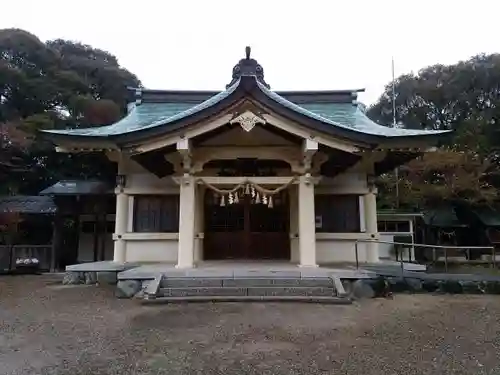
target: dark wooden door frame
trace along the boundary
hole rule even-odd
[[[213,214],[212,210],[216,209],[220,210],[224,209],[216,206],[208,204],[207,194],[203,202],[205,214],[204,243],[203,260],[231,259],[254,260],[263,259],[275,259],[290,260],[290,254],[289,223],[290,218],[289,211],[289,198],[285,202],[286,207],[284,217],[276,217],[277,220],[284,220],[284,228],[280,231],[252,231],[251,224],[252,205],[250,197],[246,196],[240,198],[240,203],[238,203],[242,209],[242,217],[243,225],[242,230],[222,231],[212,231],[209,227],[211,221],[209,215]],[[233,217],[233,221],[238,219]]]

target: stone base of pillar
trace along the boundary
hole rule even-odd
[[[176,266],[175,264],[175,268],[180,269],[189,269],[196,268],[197,266],[196,264],[190,265],[181,265],[177,264]]]
[[[116,239],[114,243],[114,250],[113,261],[117,263],[125,263],[126,261],[126,242],[122,239]]]
[[[320,266],[316,264],[312,265],[305,265],[299,264],[298,267],[303,268],[317,268]]]
[[[292,238],[290,244],[290,261],[293,263],[299,263],[300,261],[300,256],[299,247],[298,238]]]
[[[379,243],[374,241],[372,242],[367,242],[366,245],[366,261],[369,263],[377,263],[380,261],[379,256]]]

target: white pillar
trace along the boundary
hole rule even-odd
[[[194,262],[195,264],[203,260],[203,247],[204,215],[204,196],[205,190],[199,185],[195,191],[196,204],[195,211],[195,225],[194,256]]]
[[[178,256],[177,268],[192,268],[194,265],[194,255],[195,213],[196,200],[195,189],[195,181],[193,177],[189,175],[185,175],[181,180],[180,188],[179,227]]]
[[[316,267],[316,245],[315,222],[314,191],[314,185],[309,176],[301,176],[299,181],[297,199],[298,197],[298,208],[299,244],[299,266],[304,267]]]
[[[364,196],[364,208],[365,214],[366,232],[370,237],[371,241],[366,243],[366,261],[370,263],[374,263],[379,262],[379,243],[377,242],[378,238],[377,218],[376,197],[375,192],[370,192]]]
[[[126,260],[126,243],[123,237],[127,230],[128,225],[129,207],[129,196],[122,192],[116,193],[116,206],[115,225],[114,248],[114,254],[113,259],[115,262],[124,263]]]
[[[289,186],[289,197],[290,223],[289,227],[290,231],[290,259],[292,263],[300,263],[299,244],[298,230],[299,232],[298,223],[298,190],[296,185]]]

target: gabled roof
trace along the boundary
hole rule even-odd
[[[31,214],[52,214],[57,212],[57,207],[52,199],[46,196],[8,196],[0,198],[0,213],[8,213]]]
[[[113,188],[104,182],[96,180],[62,180],[50,186],[40,192],[39,195],[90,195],[111,193],[113,192]]]
[[[424,211],[423,219],[425,224],[429,226],[447,228],[454,228],[467,227],[467,224],[462,222],[457,216],[453,205],[443,205],[443,206],[430,209]]]
[[[377,144],[383,140],[435,136],[448,131],[436,131],[414,130],[387,127],[371,121],[357,105],[357,92],[361,90],[273,92],[264,80],[262,67],[253,59],[248,58],[240,60],[233,70],[233,79],[226,89],[218,93],[198,91],[176,91],[136,90],[136,103],[132,105],[129,114],[115,124],[91,128],[64,130],[49,130],[44,132],[56,140],[71,140],[99,138],[113,141],[118,144],[133,139],[142,139],[146,137],[167,134],[222,112],[240,101],[246,99],[254,101],[264,108],[318,132],[362,142]]]

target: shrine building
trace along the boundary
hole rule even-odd
[[[175,264],[180,268],[190,268],[205,261],[226,260],[278,260],[308,267],[337,262],[355,261],[357,247],[359,262],[379,262],[379,254],[375,178],[419,156],[436,145],[446,132],[392,128],[372,122],[360,108],[356,98],[361,90],[304,91],[273,91],[265,79],[263,67],[252,57],[247,46],[246,56],[234,66],[231,79],[222,92],[132,89],[128,115],[112,125],[68,130],[48,130],[44,132],[61,153],[101,152],[118,164],[113,258],[115,262],[158,262]]]

